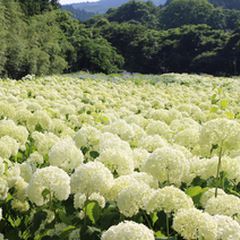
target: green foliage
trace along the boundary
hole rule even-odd
[[[236,9],[240,9],[240,4],[239,0],[208,0],[213,4],[214,4],[218,6],[221,6],[225,8]]]
[[[40,14],[50,10],[55,9],[60,6],[59,5],[58,0],[22,0],[17,0],[20,4],[25,14],[29,16],[32,16],[36,14]]]
[[[0,9],[0,20],[2,28],[0,32],[0,76],[7,76],[12,78],[19,79],[28,74],[42,75],[53,74],[71,71],[78,71],[81,69],[86,69],[94,72],[101,71],[106,73],[117,72],[123,63],[123,59],[109,43],[102,37],[93,33],[91,30],[82,25],[69,14],[58,10],[48,11],[57,5],[56,1],[22,1],[20,4],[14,0],[4,1],[1,0]],[[28,5],[33,9],[41,4],[40,10],[25,13],[21,10]]]
[[[157,16],[157,11],[158,13],[156,6],[151,2],[145,2],[131,1],[115,9],[111,9],[107,11],[106,17],[110,20],[108,21],[113,21],[121,23],[122,22],[136,21],[137,23],[141,23],[147,26],[152,27],[156,27],[158,23]]]
[[[210,21],[209,20],[214,13],[214,6],[210,4],[207,0],[173,0],[161,11],[160,18],[160,23],[162,27],[166,29],[171,28],[179,27],[186,24],[206,24]]]
[[[7,77],[19,79],[28,74],[45,75],[84,70],[95,72],[114,73],[123,69],[130,72],[153,73],[178,72],[185,72],[206,73],[220,75],[234,75],[240,73],[239,52],[239,39],[240,11],[216,7],[206,0],[176,0],[168,1],[164,7],[158,7],[150,2],[131,1],[115,9],[111,9],[104,15],[97,16],[82,24],[67,12],[58,9],[58,1],[54,0],[35,1],[13,0],[6,1],[0,0],[0,23],[2,27],[0,31],[0,77]]]

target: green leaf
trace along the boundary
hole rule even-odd
[[[196,187],[191,187],[186,190],[186,194],[190,196],[190,197],[194,197],[202,193],[203,189],[199,186],[194,186]]]
[[[91,157],[95,159],[99,156],[99,153],[96,151],[91,151],[90,154]]]
[[[95,224],[99,219],[101,215],[101,209],[97,202],[90,202],[90,204],[89,202],[85,208],[86,208],[86,214],[93,224]]]
[[[61,210],[59,210],[58,211],[57,210],[58,216],[62,223],[64,223],[68,225],[71,225],[71,220],[72,220],[71,216],[67,215],[65,211]]]
[[[155,224],[158,219],[157,213],[156,212],[152,214],[151,215],[151,219],[153,224]]]
[[[31,231],[34,232],[36,232],[39,228],[42,222],[46,220],[47,216],[47,213],[42,211],[38,212],[37,212],[34,216],[31,227]]]
[[[201,206],[200,201],[202,194],[208,190],[208,188],[203,188],[199,186],[194,186],[196,187],[191,187],[189,188],[185,191],[187,195],[188,195],[193,199],[194,203],[196,206],[200,206],[200,204]]]
[[[100,222],[100,227],[103,229],[107,230],[110,226],[115,225],[117,225],[120,221],[120,214],[116,206],[112,205],[109,205],[108,207],[102,210],[102,214],[101,218],[99,222]]]

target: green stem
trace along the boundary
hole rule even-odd
[[[221,145],[218,158],[218,164],[217,168],[216,181],[215,196],[216,198],[218,194],[218,187],[220,175],[221,166],[221,162],[223,153],[223,150],[222,145]]]
[[[143,216],[145,219],[147,223],[149,228],[152,229],[152,227],[151,222],[150,222],[148,217],[144,211],[143,212]]]
[[[167,235],[167,239],[169,240],[170,238],[170,234],[169,221],[169,215],[170,214],[166,213],[166,221]]]

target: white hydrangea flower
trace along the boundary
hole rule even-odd
[[[0,116],[1,118],[4,117],[12,118],[13,117],[15,112],[15,108],[10,104],[6,101],[2,101],[1,103],[0,101]]]
[[[115,171],[118,175],[122,175],[132,173],[134,169],[133,152],[128,142],[121,140],[118,136],[111,133],[105,133],[101,135],[100,142],[100,155],[96,160],[101,162],[110,169],[114,174]]]
[[[82,193],[76,193],[74,196],[74,208],[76,209],[80,209],[84,208],[85,203],[87,199],[86,195]]]
[[[196,176],[198,176],[206,180],[211,177],[215,177],[216,176],[218,161],[218,157],[206,158],[202,158],[194,157],[190,164],[191,166],[191,172]]]
[[[0,123],[0,137],[7,136],[11,137],[18,141],[20,145],[25,145],[27,141],[28,137],[28,133],[27,129],[23,126],[19,126],[14,123],[14,121],[10,120],[1,120]]]
[[[13,118],[14,121],[19,124],[23,124],[22,125],[26,124],[26,123],[31,116],[33,114],[30,111],[24,108],[20,108],[22,109],[17,109]]]
[[[226,240],[235,240],[240,239],[240,226],[238,222],[234,220],[230,217],[222,215],[215,215],[213,217],[217,224],[218,229],[217,234],[217,239]]]
[[[81,151],[76,147],[75,142],[71,139],[73,138],[65,138],[56,143],[50,150],[48,156],[49,154],[49,161],[50,165],[59,167],[65,170],[66,171],[70,171],[76,168],[82,163],[83,163],[83,155]]]
[[[34,145],[35,145],[39,153],[44,156],[46,155],[54,144],[59,141],[59,139],[55,134],[48,132],[50,133],[43,133],[45,134],[36,131],[31,134],[33,135],[31,135],[34,141]]]
[[[180,185],[184,178],[188,175],[190,167],[189,161],[187,160],[182,152],[171,147],[164,147],[154,151],[145,162],[142,168],[142,170],[150,174],[161,182],[165,182],[172,183],[178,185]]]
[[[134,166],[135,169],[141,169],[141,168],[143,164],[149,156],[151,154],[145,149],[141,148],[137,148],[133,150],[133,154]]]
[[[19,165],[20,169],[20,175],[26,182],[30,182],[31,178],[32,178],[33,172],[34,171],[32,167],[32,165],[27,162],[25,162]]]
[[[18,142],[13,138],[8,136],[5,136],[0,138],[0,157],[8,159],[9,158],[16,155],[20,147]]]
[[[182,191],[179,189],[173,186],[168,186],[161,189],[155,190],[152,194],[151,196],[146,203],[145,209],[146,207],[147,212],[152,213],[156,211],[163,211],[167,213],[176,212],[180,209],[182,209],[187,208],[185,209],[192,208],[194,205],[192,199]]]
[[[183,131],[187,129],[199,129],[200,131],[200,124],[191,118],[179,118],[181,119],[176,119],[171,122],[170,127],[172,131],[176,134],[179,132]]]
[[[218,119],[211,120],[205,123],[200,133],[200,144],[204,150],[206,148],[209,154],[211,150],[213,145],[217,145],[218,147],[222,146],[224,152],[225,151],[232,150],[240,147],[240,125],[237,121],[233,120],[226,119],[220,118],[216,118]]]
[[[118,194],[117,201],[117,205],[121,213],[127,217],[131,217],[137,214],[139,210],[144,208],[145,202],[149,195],[151,191],[150,187],[148,185],[141,183],[134,183],[136,184],[132,184],[126,188],[125,188]]]
[[[173,222],[173,229],[177,232],[185,239],[202,239],[200,238],[207,240],[216,240],[217,238],[217,224],[213,217],[206,213],[194,208],[189,208],[191,209],[184,209],[180,210],[175,214]]]
[[[39,164],[43,164],[44,162],[43,156],[38,152],[36,151],[32,153],[31,153],[28,159],[27,160],[28,163],[35,165]]]
[[[154,235],[152,231],[145,226],[146,225],[136,223],[131,221],[124,221],[126,222],[121,222],[121,223],[115,226],[110,227],[106,232],[104,232],[101,238],[101,240],[148,240],[154,240]]]
[[[131,140],[134,136],[134,131],[131,125],[126,122],[125,120],[119,119],[108,125],[103,128],[104,133],[105,132],[109,132],[115,134],[116,134],[123,140],[127,141]]]
[[[156,189],[154,188],[158,188],[158,183],[157,179],[155,179],[152,175],[148,174],[145,172],[134,172],[128,176],[135,178],[133,179],[135,179],[139,182],[141,182],[148,185],[150,187]]]
[[[117,178],[115,178],[112,186],[108,194],[108,199],[112,200],[116,200],[119,193],[124,189],[128,187],[132,184],[136,183],[136,185],[138,181],[130,174],[131,175],[124,175],[120,176]]]
[[[6,166],[5,168],[5,165],[4,160],[0,157],[0,176],[2,176],[4,174]]]
[[[240,198],[237,198],[239,197],[232,195],[225,194],[214,197],[213,197],[208,200],[205,207],[205,211],[212,215],[216,215],[217,214],[229,216],[234,218],[238,219],[240,215]]]
[[[30,205],[29,205],[28,201],[22,201],[18,199],[14,198],[16,199],[13,199],[11,203],[11,207],[15,210],[21,212],[25,212],[29,210],[30,209]]]
[[[35,130],[38,125],[42,127],[41,128],[46,130],[50,129],[51,125],[51,119],[48,114],[45,111],[39,110],[37,111],[35,111],[27,120],[27,124],[28,128],[32,133]]]
[[[125,152],[128,156],[132,155],[132,150],[128,142],[124,141],[118,136],[115,134],[110,133],[106,132],[106,133],[101,134],[99,144],[99,149],[100,153],[108,149],[120,149]]]
[[[172,136],[172,132],[170,128],[166,123],[161,121],[157,121],[151,120],[146,127],[146,133],[149,135],[159,135],[164,138],[170,140]]]
[[[199,136],[200,132],[198,128],[187,128],[189,129],[185,129],[177,133],[174,137],[174,142],[185,147],[189,149],[192,149],[196,147],[199,143]]]
[[[117,200],[117,197],[118,195],[122,190],[127,188],[132,185],[145,184],[146,184],[151,188],[158,188],[158,181],[148,174],[143,172],[133,172],[132,174],[119,176],[120,177],[115,178],[111,189],[108,194],[108,199],[113,200]]]
[[[145,149],[149,152],[153,152],[154,151],[158,148],[161,148],[167,145],[167,142],[163,138],[158,135],[148,135],[144,137],[139,141],[139,143],[138,147],[141,148]]]
[[[96,201],[101,208],[104,208],[106,203],[105,198],[101,195],[98,193],[92,193],[89,197],[88,199],[91,201]]]
[[[8,187],[11,188],[12,188],[21,177],[20,174],[21,172],[19,164],[13,164],[9,166],[6,172],[4,177],[8,184]]]
[[[7,197],[9,188],[8,185],[7,181],[5,180],[1,177],[0,178],[0,200],[5,200]]]
[[[130,156],[128,153],[121,149],[117,148],[113,146],[113,148],[111,149],[109,148],[101,152],[99,158],[98,156],[97,161],[101,162],[107,167],[114,173],[115,172],[119,175],[123,175],[132,173],[134,170],[134,164],[132,154]]]
[[[94,161],[96,162],[91,162],[84,164],[83,164],[78,168],[74,172],[71,177],[71,189],[72,193],[82,193],[87,194],[85,195],[89,197],[92,193],[99,193],[104,196],[108,193],[111,188],[113,184],[113,176],[109,169],[105,167],[102,163],[98,162]]]
[[[91,126],[84,125],[78,132],[77,131],[74,137],[74,140],[78,148],[80,148],[86,146],[91,146],[96,150],[98,149],[100,137],[101,136],[101,132],[97,129]]]
[[[207,203],[210,198],[215,197],[215,188],[211,188],[204,193],[202,195],[200,200],[201,206],[205,208]],[[218,196],[221,196],[226,194],[223,190],[219,188],[218,191]]]
[[[227,176],[227,178],[233,180],[236,184],[237,185],[240,181],[240,156],[233,158],[228,157],[224,157],[222,158],[222,162],[221,166],[222,170]]]
[[[155,120],[163,121],[164,122],[169,123],[173,120],[171,116],[170,115],[170,111],[169,111],[165,109],[160,109],[154,110],[156,109],[152,110],[151,110],[149,114],[149,118],[151,118]]]
[[[24,181],[24,179],[23,178],[19,178],[17,182],[16,182],[14,187],[15,189],[14,197],[15,197],[19,200],[24,201],[26,199],[27,195],[27,191],[28,183]]]
[[[53,166],[49,166],[41,169],[36,169],[38,170],[34,173],[30,183],[29,184],[27,191],[28,196],[30,200],[34,203],[39,206],[41,206],[46,203],[50,200],[48,195],[44,197],[43,194],[44,190],[45,190],[49,191],[49,195],[50,194],[60,201],[66,200],[68,197],[70,193],[70,178],[67,173],[63,170],[57,167]]]

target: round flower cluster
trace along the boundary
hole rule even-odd
[[[192,199],[179,189],[173,186],[169,186],[153,191],[152,191],[151,195],[146,203],[145,209],[146,207],[147,212],[151,213],[161,211],[168,213],[176,212],[180,209],[185,209],[192,208],[194,205]]]
[[[194,208],[189,208],[191,209],[183,209],[177,212],[175,216],[174,215],[173,229],[177,232],[185,239],[202,239],[200,238],[207,240],[216,240],[217,238],[217,224],[216,222],[210,215],[199,210]]]
[[[213,215],[215,215],[217,214],[229,216],[234,218],[239,219],[240,215],[240,198],[236,196],[232,195],[224,194],[220,194],[222,195],[218,195],[215,199],[215,197],[210,198],[206,203],[205,207],[205,211]]]
[[[27,189],[27,193],[30,200],[34,203],[39,206],[41,206],[49,201],[51,201],[54,196],[57,200],[62,201],[68,199],[70,192],[70,178],[67,173],[63,170],[57,167],[53,166],[49,166],[41,169],[37,169],[32,178]]]
[[[114,226],[110,227],[107,231],[103,233],[101,240],[148,240],[154,240],[154,237],[153,232],[144,225],[142,224],[138,224],[134,222],[130,221],[126,221]]]
[[[145,162],[142,168],[142,170],[150,174],[161,182],[163,183],[166,182],[170,184],[173,184],[180,185],[184,178],[188,175],[190,167],[189,162],[185,157],[185,155],[180,151],[171,147],[164,147],[154,151]]]
[[[200,144],[202,147],[204,152],[210,153],[213,146],[218,146],[218,148],[222,148],[224,150],[222,151],[227,151],[238,148],[240,147],[240,125],[237,121],[221,118],[219,119],[214,119],[209,121],[205,123],[200,133]]]
[[[96,162],[89,162],[85,164],[83,164],[78,168],[74,172],[71,177],[71,189],[72,193],[82,193],[86,195],[86,196],[90,196],[93,193],[98,193],[104,196],[107,195],[113,184],[113,176],[109,169],[107,168],[100,162],[94,161]]]
[[[101,162],[107,167],[114,173],[115,171],[118,175],[122,175],[132,173],[134,169],[133,153],[128,143],[124,141],[121,140],[117,135],[113,135],[109,133],[104,133],[106,134],[103,134],[100,140],[100,155],[97,159],[97,161]]]
[[[151,190],[149,186],[140,182],[141,183],[136,182],[135,184],[131,184],[126,188],[121,191],[118,195],[117,200],[117,205],[121,213],[127,217],[131,217],[137,214],[140,209],[144,209],[145,203],[151,192]]]
[[[226,240],[233,240],[240,239],[240,226],[238,222],[234,220],[230,217],[221,215],[216,215],[213,217],[217,225],[218,229],[217,234],[217,239]]]
[[[77,148],[74,141],[70,138],[65,138],[53,145],[49,152],[49,162],[52,166],[56,166],[61,168],[65,170],[66,171],[70,171],[76,168],[82,163],[83,163],[83,155],[81,151]]]

